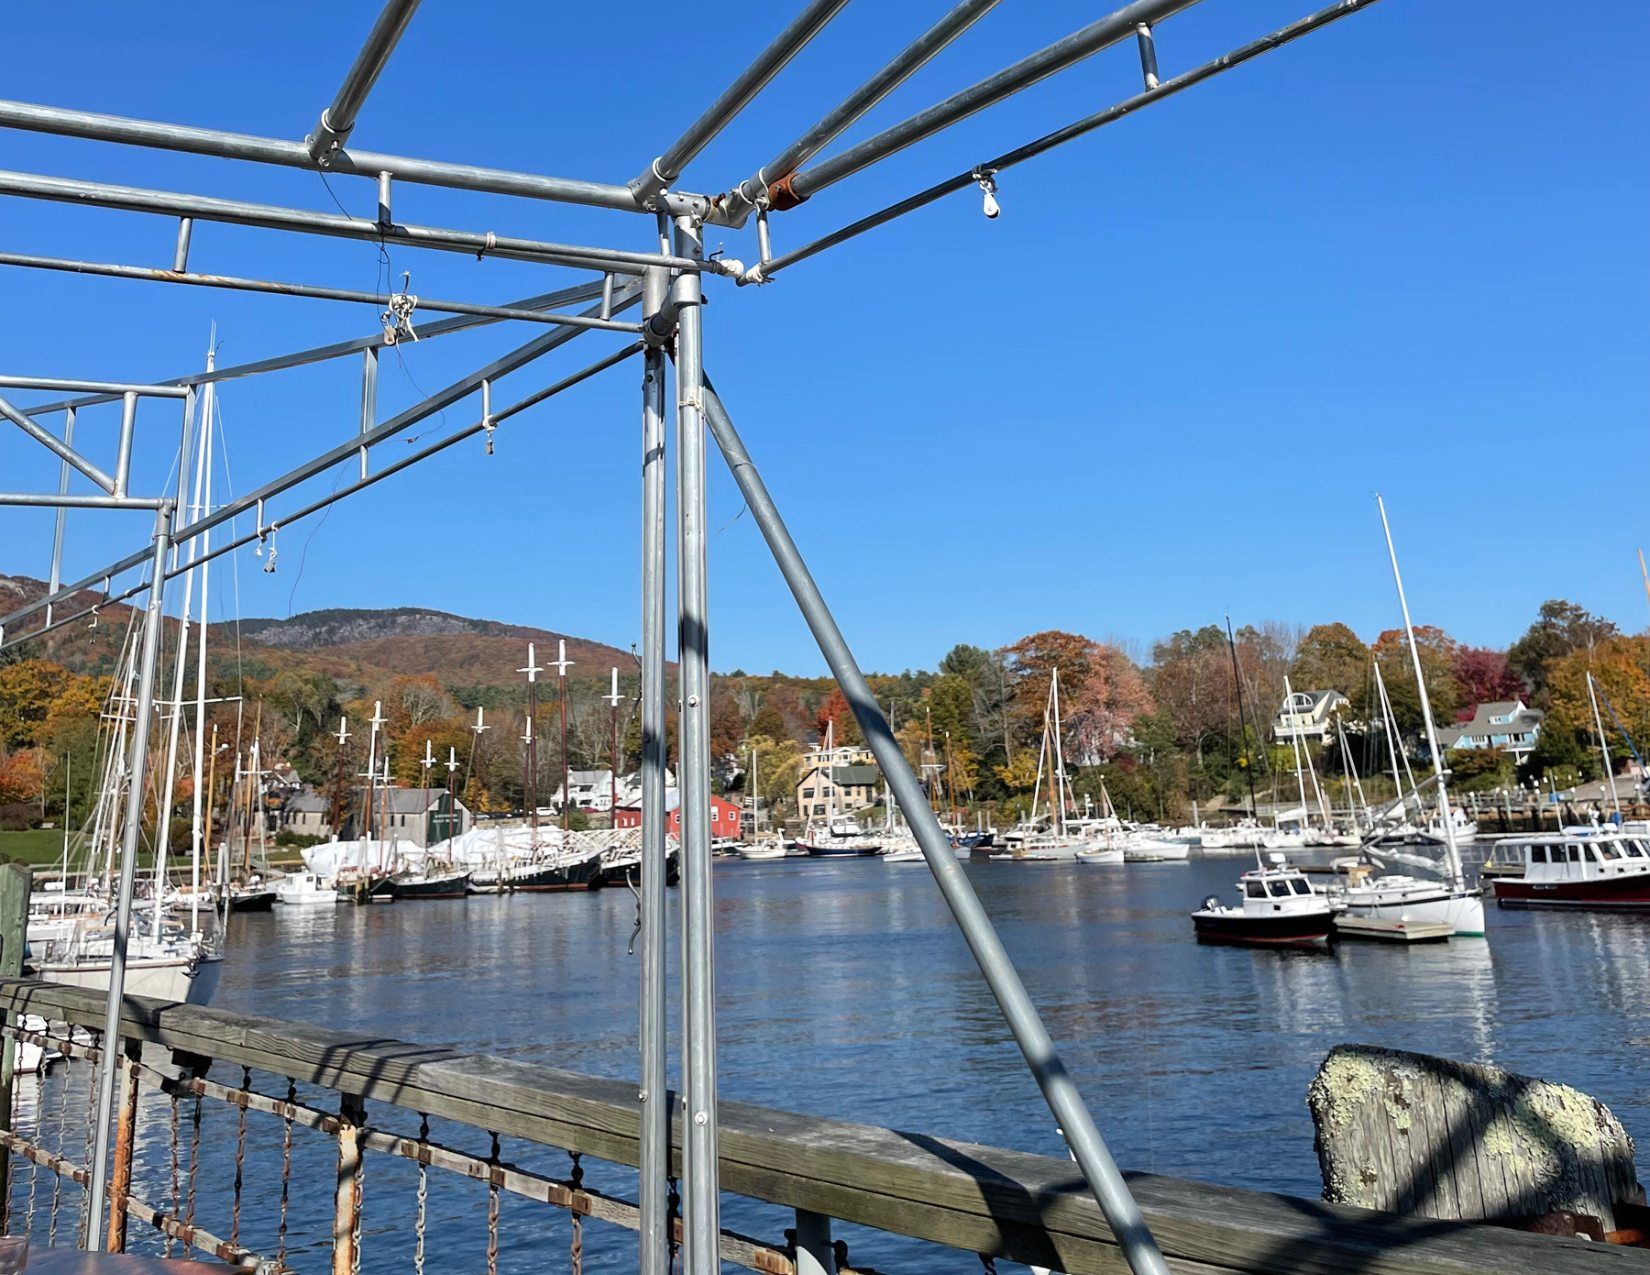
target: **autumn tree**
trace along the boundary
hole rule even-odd
[[[1019,723],[1022,741],[1036,740],[1055,669],[1059,668],[1062,693],[1061,714],[1068,760],[1078,766],[1101,763],[1121,749],[1135,717],[1152,708],[1151,695],[1139,670],[1119,648],[1061,631],[1047,631],[1029,636],[1004,649],[1010,680],[1010,711]]]
[[[1379,635],[1372,649],[1386,685],[1394,716],[1401,734],[1420,737],[1425,731],[1413,662],[1404,629],[1390,629]],[[1450,723],[1463,702],[1462,691],[1453,679],[1458,643],[1439,627],[1422,625],[1415,628],[1416,644],[1435,723]]]
[[[70,675],[67,669],[50,661],[35,658],[19,660],[0,668],[0,747],[13,748],[33,745],[54,701],[69,687]]]
[[[1578,605],[1564,600],[1552,599],[1541,604],[1537,620],[1508,650],[1508,666],[1527,683],[1537,706],[1547,707],[1547,689],[1550,667],[1565,656],[1618,636],[1620,631],[1613,622],[1590,613]]]
[[[1600,694],[1600,712],[1607,745],[1616,766],[1631,756],[1622,728],[1642,747],[1650,738],[1650,637],[1615,636],[1601,641],[1591,648],[1578,648],[1552,661],[1546,668],[1551,720],[1578,725],[1588,751],[1595,759],[1600,753],[1593,710],[1586,677],[1590,671]],[[1546,734],[1550,723],[1543,723],[1542,734]]]
[[[1345,623],[1335,622],[1313,626],[1301,639],[1296,648],[1291,677],[1294,689],[1302,691],[1327,690],[1339,691],[1353,704],[1355,712],[1361,712],[1365,688],[1369,680],[1370,650]]]
[[[1523,678],[1511,668],[1507,654],[1487,648],[1463,646],[1456,650],[1451,674],[1461,693],[1460,710],[1465,713],[1479,704],[1520,699],[1527,693]]]

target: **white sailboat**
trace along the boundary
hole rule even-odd
[[[1432,710],[1384,504],[1377,495],[1378,503],[1417,683],[1421,709],[1434,769],[1438,817],[1445,853],[1437,867],[1443,879],[1425,879],[1399,874],[1361,875],[1348,883],[1340,895],[1348,915],[1393,921],[1434,921],[1450,924],[1457,936],[1481,936],[1485,933],[1483,904],[1480,890],[1466,885],[1446,782],[1447,772],[1438,742]]]
[[[998,857],[1027,862],[1073,861],[1082,853],[1097,848],[1089,837],[1073,832],[1068,826],[1068,811],[1071,804],[1064,759],[1059,691],[1059,670],[1051,670],[1049,693],[1045,708],[1038,772],[1034,787],[1030,818],[1031,830],[1016,839],[1011,833],[1009,853]],[[1045,768],[1048,776],[1048,808],[1046,825],[1037,815]]]
[[[740,858],[755,861],[768,861],[786,858],[788,853],[782,839],[776,836],[765,834],[762,829],[757,756],[755,749],[747,745],[750,758],[751,795],[753,828],[751,840],[740,844],[735,851]]]

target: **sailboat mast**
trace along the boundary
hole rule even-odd
[[[1586,674],[1586,681],[1600,749],[1603,763],[1604,773],[1615,812],[1619,819],[1622,812],[1607,741],[1603,730],[1594,678],[1589,670]]]
[[[1052,791],[1057,794],[1058,812],[1056,819],[1056,832],[1063,836],[1066,832],[1066,782],[1061,723],[1058,681],[1058,670],[1056,666],[1051,675],[1051,690],[1052,734],[1055,753]]]
[[[1257,818],[1257,810],[1254,783],[1253,766],[1248,755],[1247,720],[1243,694],[1243,684],[1236,653],[1234,636],[1230,616],[1226,615],[1229,651],[1239,712],[1239,732],[1242,743],[1240,762],[1246,778],[1249,800],[1249,815],[1251,819]]]
[[[537,790],[538,768],[537,764],[535,723],[538,705],[536,680],[541,668],[536,664],[536,645],[530,642],[528,648],[528,665],[516,671],[526,674],[528,686],[526,722],[522,738],[524,745],[524,802],[528,811],[531,847],[537,849],[538,813],[539,804]],[[478,708],[477,738],[482,727]]]
[[[1377,501],[1401,609],[1413,667],[1438,790],[1439,817],[1443,827],[1448,866],[1452,884],[1458,887],[1465,882],[1447,789],[1444,761],[1439,747],[1431,706],[1397,558],[1383,499],[1377,493]]]
[[[1284,679],[1285,697],[1285,710],[1291,722],[1291,736],[1303,833],[1310,827],[1302,763],[1302,748],[1299,729],[1293,723],[1294,713],[1293,695],[1290,680],[1286,675]]]
[[[1650,602],[1650,568],[1647,568],[1644,550],[1641,547],[1638,551],[1638,557],[1641,569],[1641,576],[1643,581],[1647,602]]]
[[[203,856],[210,853],[209,827],[212,807],[207,803],[204,826],[201,789],[205,727],[210,549],[211,532],[206,529],[196,543],[200,589],[199,608],[200,622],[196,653],[196,693],[194,723],[193,793],[191,803],[191,934],[199,934],[199,899],[201,890]],[[208,382],[203,391],[202,407],[201,448],[203,467],[196,489],[195,520],[210,513],[213,472],[213,410],[215,406],[215,383]],[[208,348],[207,371],[215,367],[215,352]]]

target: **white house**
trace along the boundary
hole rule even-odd
[[[1287,744],[1298,738],[1304,742],[1324,742],[1331,732],[1334,714],[1350,705],[1347,697],[1334,689],[1313,691],[1294,691],[1281,707],[1274,722],[1274,737],[1277,742]]]

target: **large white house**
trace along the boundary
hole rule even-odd
[[[1446,752],[1453,749],[1470,750],[1497,749],[1507,752],[1520,762],[1533,750],[1544,718],[1543,711],[1529,708],[1520,700],[1491,702],[1478,705],[1469,721],[1438,729],[1439,746]]]
[[[1274,738],[1279,743],[1288,744],[1297,738],[1304,742],[1324,743],[1332,730],[1334,714],[1350,705],[1347,697],[1334,689],[1313,691],[1296,691],[1286,698],[1274,721]]]

